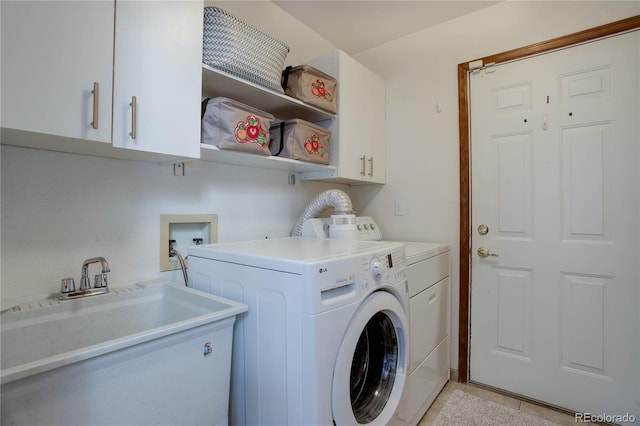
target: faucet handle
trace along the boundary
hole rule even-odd
[[[75,286],[74,279],[72,278],[65,278],[61,280],[61,287],[60,292],[63,293],[67,293],[74,292],[75,290]]]
[[[91,289],[91,285],[89,277],[85,275],[81,276],[80,290],[87,290]]]
[[[95,275],[94,286],[96,288],[100,288],[107,287],[107,274],[105,273],[100,273],[102,274],[97,274]]]

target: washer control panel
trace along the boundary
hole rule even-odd
[[[407,268],[404,244],[394,243],[395,247],[372,252],[343,259],[324,261],[312,264],[314,280],[313,289],[314,297],[308,300],[307,312],[320,312],[353,303],[379,288],[387,288],[391,286],[397,290],[406,292]]]
[[[406,268],[406,258],[404,250],[398,250],[393,252],[379,254],[375,256],[362,259],[362,270],[360,288],[363,290],[367,290],[372,287],[385,283],[394,285],[396,283],[406,280],[407,273]]]
[[[371,261],[371,271],[373,278],[377,281],[378,281],[382,278],[383,274],[383,270],[382,262],[376,257],[374,257]]]

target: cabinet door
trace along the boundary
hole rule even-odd
[[[118,1],[116,8],[114,76],[113,145],[117,147],[174,155],[198,158],[200,151],[200,114],[202,59],[203,1]],[[134,96],[136,101],[133,107]]]
[[[384,183],[385,179],[385,136],[385,87],[384,80],[340,50],[339,55],[338,91],[339,137],[339,173],[341,177],[356,180]]]
[[[107,142],[111,142],[111,111],[114,1],[1,1],[1,14],[2,64],[1,68],[2,118],[2,127],[76,138]],[[99,84],[99,96],[94,106],[93,83]],[[98,120],[94,123],[93,108],[97,108]],[[98,124],[96,130],[91,123]]]
[[[369,108],[368,116],[371,125],[366,134],[366,139],[363,140],[365,144],[365,152],[367,156],[366,173],[366,178],[369,182],[382,184],[386,183],[386,93],[384,80],[375,74],[371,73],[369,77],[364,77],[363,80],[368,80],[367,87],[369,91],[366,102],[368,102]]]

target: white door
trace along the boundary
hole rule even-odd
[[[470,380],[579,412],[614,415],[632,414],[640,422],[639,207],[639,127],[640,33],[635,32],[503,65],[472,75],[470,81],[472,153],[472,267]],[[486,248],[482,258],[477,250]]]

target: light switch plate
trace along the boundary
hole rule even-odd
[[[167,271],[180,269],[180,265],[176,258],[169,257],[169,241],[174,239],[177,243],[175,247],[177,251],[181,254],[183,258],[187,256],[187,248],[195,244],[193,240],[197,238],[202,240],[202,244],[212,244],[217,242],[218,235],[217,228],[217,214],[164,214],[160,216],[160,245],[159,249],[160,257],[160,271]],[[188,264],[188,258],[184,261]]]

